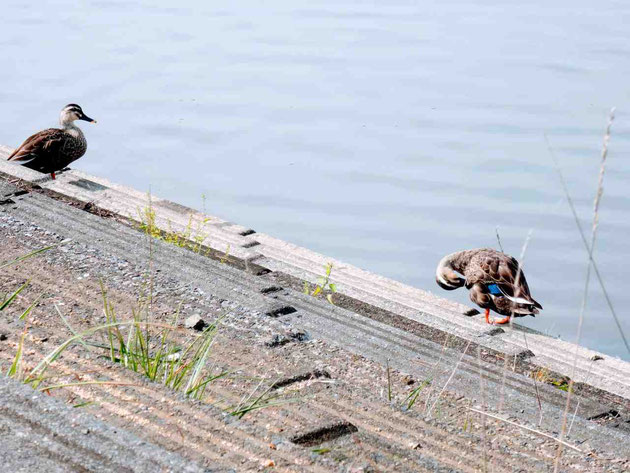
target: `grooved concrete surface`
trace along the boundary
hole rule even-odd
[[[334,280],[340,293],[408,320],[423,328],[424,336],[435,333],[434,341],[440,342],[444,335],[455,337],[465,342],[470,341],[489,350],[510,355],[522,355],[530,352],[536,355],[529,361],[541,369],[551,371],[630,400],[630,363],[519,327],[504,327],[499,331],[485,324],[481,317],[471,318],[460,316],[470,308],[439,297],[433,294],[360,269],[345,263],[252,230],[247,227],[222,220],[153,196],[150,201],[155,210],[156,226],[184,232],[188,226],[208,228],[207,245],[215,250],[255,264],[272,271],[315,283],[327,261],[334,264]],[[31,182],[37,182],[43,187],[85,203],[89,203],[118,215],[137,220],[140,209],[146,208],[149,203],[147,194],[77,171],[66,172],[53,181],[32,170],[0,160],[0,172]],[[10,148],[0,145],[0,158],[9,154]],[[574,370],[574,354],[578,354]]]
[[[167,472],[200,473],[221,470],[206,468],[145,441],[123,430],[114,428],[79,410],[65,406],[62,402],[10,379],[0,377],[0,436],[2,440],[0,452],[2,472],[46,472],[53,473],[89,471],[116,472]]]
[[[149,260],[155,275],[155,289],[163,299],[157,311],[165,322],[175,304],[182,302],[185,314],[225,314],[225,325],[213,350],[218,362],[228,361],[239,369],[240,379],[288,382],[278,392],[299,400],[260,411],[239,423],[229,422],[221,409],[249,394],[251,386],[228,380],[210,387],[211,398],[221,410],[183,400],[162,386],[144,381],[78,346],[58,364],[59,376],[75,376],[79,373],[106,373],[109,380],[140,384],[136,387],[98,386],[69,388],[56,395],[68,402],[87,401],[92,414],[170,452],[174,452],[206,468],[224,467],[246,472],[269,468],[284,471],[552,471],[558,444],[534,432],[470,413],[472,407],[557,437],[562,420],[567,393],[512,368],[523,363],[530,374],[541,368],[531,362],[548,356],[558,364],[554,351],[569,349],[537,334],[526,334],[532,358],[517,341],[523,332],[489,334],[488,328],[460,315],[464,308],[350,267],[344,292],[362,302],[361,290],[371,289],[375,294],[366,307],[386,311],[384,319],[336,306],[291,289],[288,277],[296,277],[298,267],[312,264],[311,273],[316,275],[322,266],[305,250],[274,242],[239,225],[214,221],[217,239],[237,245],[247,241],[240,258],[272,272],[248,272],[159,241],[148,242],[147,236],[114,218],[101,218],[64,202],[67,188],[98,189],[90,181],[112,190],[113,184],[71,172],[48,186],[61,193],[61,201],[36,192],[12,197],[12,203],[0,206],[1,262],[47,243],[70,237],[73,241],[0,275],[3,291],[31,277],[33,289],[24,295],[21,307],[41,292],[48,294],[31,326],[31,357],[43,356],[68,335],[52,304],[59,303],[71,322],[84,329],[102,321],[99,279],[105,280],[117,305],[131,307]],[[628,400],[625,396],[627,366],[606,359],[586,365],[600,390],[609,382],[612,393],[580,391],[571,406],[571,431],[567,441],[581,452],[564,448],[559,471],[626,471],[630,463]],[[23,323],[2,315],[0,331],[10,338],[0,344],[0,363],[11,360]],[[354,425],[333,439],[320,438],[323,454],[292,444],[289,439],[335,431],[335,425]],[[259,252],[264,245],[285,248],[276,257],[294,261],[290,267]],[[433,314],[460,321],[453,331],[442,332]],[[420,388],[417,406],[410,410],[400,409],[414,386]],[[154,207],[169,209],[181,220],[183,209],[154,199]],[[34,180],[21,169],[0,161],[0,169]],[[387,396],[387,364],[391,367],[392,402]],[[306,373],[327,372],[300,382]],[[14,191],[12,184],[0,181],[6,192]],[[393,302],[387,302],[385,286],[391,289]],[[449,333],[441,344],[435,334]],[[411,311],[411,304],[425,304]],[[560,360],[558,371],[567,363]]]

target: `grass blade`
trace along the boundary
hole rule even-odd
[[[62,314],[57,305],[58,304],[54,304],[54,307],[56,311],[60,317],[63,322],[69,330],[73,336],[77,336],[78,334],[73,328],[67,320]],[[77,339],[85,348],[89,350],[88,346],[82,338]]]
[[[108,381],[104,381],[94,380],[92,381],[86,381],[67,383],[45,386],[38,389],[40,391],[47,392],[51,390],[69,387],[88,385],[107,385],[130,386],[141,386],[140,384],[128,382]]]
[[[14,265],[20,262],[61,245],[67,243],[73,240],[69,239],[67,239],[55,244],[51,245],[31,252],[25,255],[18,257],[13,260],[6,262],[0,264],[0,269],[10,266]]]
[[[36,308],[40,301],[43,296],[42,292],[35,300],[19,317],[19,320],[23,320]]]
[[[26,282],[10,295],[0,306],[0,311],[2,311],[8,307],[16,298],[20,292],[21,292],[27,287],[30,282],[30,279]]]
[[[14,378],[19,378],[19,374],[21,365],[23,350],[24,341],[27,333],[27,326],[25,326],[17,348],[16,354],[10,367],[5,377]]]
[[[132,322],[114,322],[89,329],[74,336],[66,340],[51,352],[39,363],[33,368],[25,379],[25,383],[31,384],[33,388],[37,388],[43,379],[45,373],[48,368],[71,344],[80,339],[91,335],[101,330],[111,327],[131,324]]]

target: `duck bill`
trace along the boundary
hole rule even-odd
[[[83,120],[92,123],[97,123],[97,121],[91,118],[84,114],[80,117],[80,120]]]

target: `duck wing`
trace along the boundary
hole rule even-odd
[[[468,274],[466,274],[466,286],[469,287],[479,283],[485,285],[491,293],[499,294],[499,292],[505,296],[510,300],[518,304],[532,305],[538,308],[542,309],[541,305],[531,297],[530,291],[524,273],[519,270],[519,264],[516,259],[503,253],[496,252],[488,253],[477,256],[475,263]]]
[[[57,160],[65,141],[65,135],[63,130],[59,129],[51,128],[39,132],[29,137],[9,156],[8,160],[27,162],[31,164],[41,163],[41,165],[47,165]]]

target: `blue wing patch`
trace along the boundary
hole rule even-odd
[[[504,295],[497,284],[490,284],[486,286],[492,295]]]

